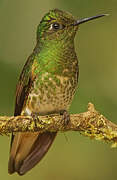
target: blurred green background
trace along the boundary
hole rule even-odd
[[[115,0],[108,1],[108,0],[50,0],[46,1],[46,0],[41,1],[37,0],[0,0],[0,115],[13,115],[15,93],[15,89],[19,74],[27,58],[31,53],[35,45],[36,34],[35,34],[37,25],[38,25],[42,17],[49,9],[56,8],[69,11],[76,17],[86,17],[102,13],[109,13],[110,16],[81,25],[75,41],[76,49],[78,53],[80,69],[79,87],[71,107],[71,112],[73,113],[86,111],[88,101],[89,102],[93,102],[98,110],[115,123],[117,122],[117,53],[117,1]],[[109,145],[104,143],[88,139],[80,135],[76,132],[69,132],[64,134],[62,133],[58,135],[52,147],[42,161],[32,170],[24,176],[20,177],[16,174],[12,176],[8,174],[7,169],[9,150],[10,138],[4,136],[0,136],[0,179],[11,180],[20,180],[18,179],[27,180],[39,179],[44,180],[89,180],[117,180],[117,149],[111,149]],[[67,142],[65,136],[67,136]]]

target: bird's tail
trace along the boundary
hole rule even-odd
[[[22,175],[24,174],[31,169],[41,160],[48,150],[52,143],[56,135],[56,132],[45,132],[40,134],[39,132],[33,133],[27,132],[25,133],[17,133],[15,134],[17,135],[13,136],[13,140],[11,146],[10,157],[9,159],[8,170],[10,174],[16,172],[20,175]]]

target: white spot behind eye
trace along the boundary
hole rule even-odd
[[[53,28],[53,24],[51,24],[49,30],[52,30]]]

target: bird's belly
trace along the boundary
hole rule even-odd
[[[43,83],[35,82],[34,87],[30,94],[29,95],[27,102],[26,109],[26,111],[29,111],[34,113],[38,113],[41,115],[43,115],[53,113],[57,113],[61,111],[62,110],[68,110],[69,107],[74,96],[77,85],[77,78],[73,78],[75,77],[69,79],[67,78],[61,78],[58,84],[54,81],[53,82],[51,78],[50,81],[44,82]]]

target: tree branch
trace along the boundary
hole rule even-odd
[[[63,131],[61,132],[70,131],[78,131],[82,133],[82,134],[91,138],[94,138],[98,140],[104,140],[112,143],[112,147],[117,147],[117,125],[106,119],[103,115],[96,111],[93,104],[89,103],[88,106],[88,110],[89,111],[78,114],[71,114],[69,123],[66,126],[65,120],[62,119],[62,115],[56,114],[44,116],[38,116],[38,117],[34,119],[34,117],[30,116],[15,116],[10,117],[6,116],[0,116],[0,133],[3,134],[8,134],[12,132],[34,132],[38,131],[41,133],[47,131],[53,132],[56,131]]]

